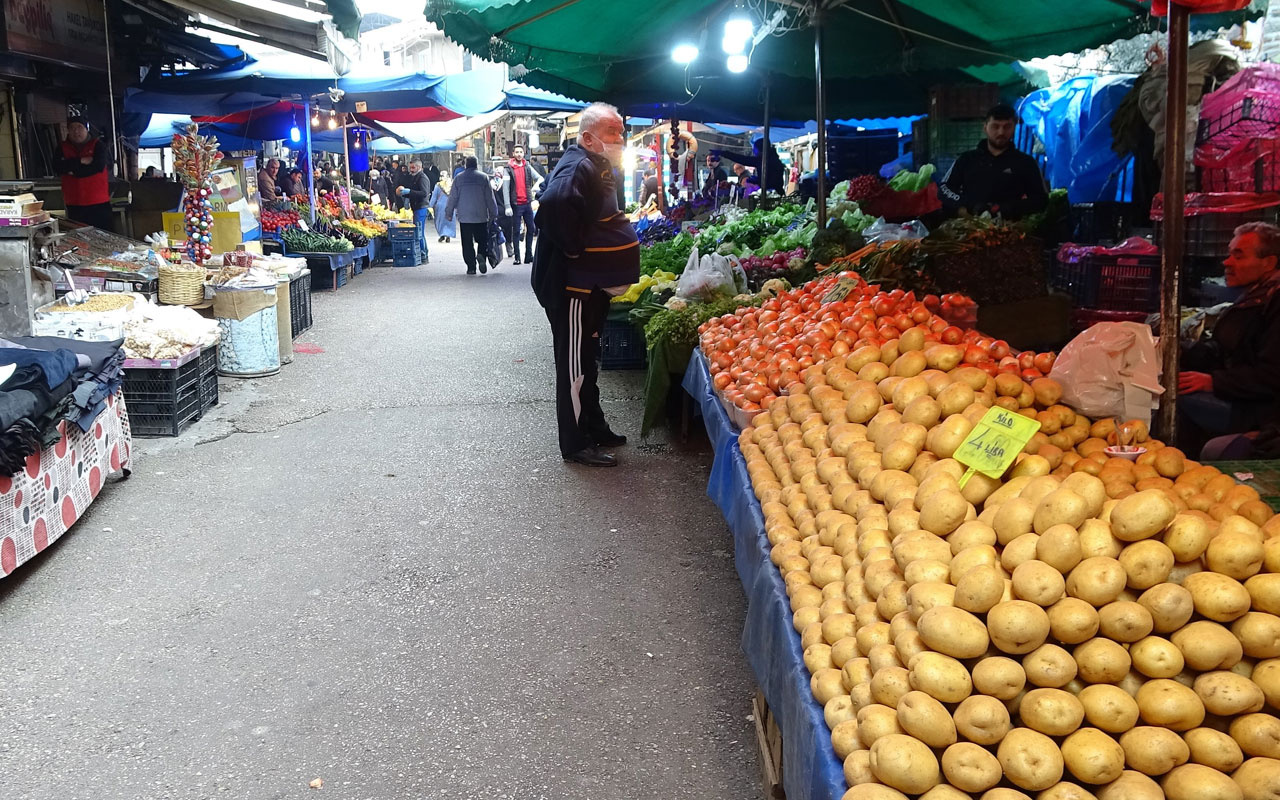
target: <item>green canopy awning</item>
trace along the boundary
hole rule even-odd
[[[732,0],[428,0],[425,14],[451,38],[479,56],[512,64],[516,77],[529,84],[584,100],[606,100],[634,113],[689,102],[698,110],[733,110],[721,123],[761,115],[761,76],[770,75],[775,118],[803,120],[813,118],[814,34],[795,1],[763,3],[771,15],[777,8],[786,11],[785,32],[767,36],[753,51],[750,70],[742,74],[726,73],[720,42]],[[1159,22],[1134,0],[888,0],[829,1],[826,21],[828,105],[832,118],[923,113],[929,85],[975,81],[974,75],[1017,60],[1077,51],[1155,29]],[[687,70],[671,61],[670,51],[678,41],[697,41],[705,28],[704,56]]]

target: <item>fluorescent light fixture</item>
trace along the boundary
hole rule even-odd
[[[754,34],[754,27],[752,21],[748,17],[743,14],[736,14],[725,22],[725,38],[739,40],[745,42],[751,40]]]
[[[749,63],[749,59],[747,55],[739,53],[730,55],[727,60],[727,67],[730,72],[735,73],[741,73],[747,70]]]
[[[672,57],[673,61],[679,64],[689,64],[696,60],[699,54],[698,46],[688,43],[682,43],[675,46],[672,51]]]
[[[744,53],[748,40],[731,37],[726,34],[722,41],[722,47],[725,53],[731,55]]]

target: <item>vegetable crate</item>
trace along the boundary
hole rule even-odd
[[[342,253],[301,253],[305,258],[312,275],[312,281],[313,289],[335,290],[345,285],[349,277],[348,272],[354,260],[353,251]]]
[[[202,391],[202,370],[207,356],[194,349],[180,359],[152,360],[128,360],[125,365],[122,390],[129,412],[130,428],[135,436],[150,437],[177,436],[191,424],[200,418],[204,409]],[[214,375],[216,380],[216,348],[210,348],[209,353],[213,354]],[[131,363],[152,366],[130,366]]]
[[[422,252],[416,239],[409,241],[392,239],[391,244],[392,259],[394,267],[414,267],[422,264]]]
[[[1118,243],[1129,237],[1135,216],[1135,208],[1132,203],[1110,202],[1072,204],[1070,208],[1071,241],[1086,243]]]
[[[200,382],[201,414],[219,403],[219,390],[217,366],[218,362],[218,347],[214,345],[201,351],[199,360],[200,368]]]
[[[1107,310],[1088,308],[1077,308],[1072,311],[1071,320],[1071,330],[1073,336],[1086,330],[1096,324],[1104,322],[1130,322],[1145,323],[1149,315],[1147,311],[1127,311]]]
[[[291,280],[289,285],[291,322],[291,334],[294,339],[313,325],[312,303],[312,282],[310,278],[310,271],[306,270]]]
[[[369,255],[369,248],[367,247],[356,247],[353,251],[353,259],[352,266],[354,275],[358,275],[362,274],[367,263]]]
[[[600,342],[601,368],[605,370],[620,370],[643,369],[646,364],[646,352],[643,332],[628,321],[606,320],[601,330]]]
[[[1052,288],[1070,296],[1077,307],[1101,310],[1134,311],[1148,312],[1159,310],[1161,262],[1160,256],[1127,256],[1092,254],[1075,258],[1056,258],[1050,279]]]
[[[417,230],[416,225],[408,224],[388,227],[387,234],[388,239],[392,244],[403,241],[417,241]]]
[[[1210,105],[1202,111],[1202,118],[1199,122],[1196,141],[1198,145],[1210,145],[1225,149],[1242,140],[1271,136],[1280,130],[1280,105],[1270,93],[1261,95],[1245,94],[1235,102],[1220,108]]]
[[[1252,139],[1240,148],[1231,151],[1219,159],[1197,150],[1196,159],[1199,191],[1211,193],[1232,192],[1271,192],[1280,191],[1280,138]]]

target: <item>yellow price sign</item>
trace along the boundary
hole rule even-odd
[[[848,277],[840,277],[833,288],[825,295],[821,298],[821,303],[824,304],[841,301],[847,298],[852,291],[859,286],[859,282],[857,279]]]
[[[960,482],[962,487],[972,473],[976,471],[995,479],[1003,474],[1041,426],[1037,420],[1000,407],[992,407],[982,418],[954,454],[954,458],[969,469]]]

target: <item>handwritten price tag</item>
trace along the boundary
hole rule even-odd
[[[969,469],[961,481],[962,486],[973,472],[979,472],[992,478],[997,478],[1005,472],[1032,437],[1041,427],[1038,421],[1003,408],[992,407],[972,430],[967,438],[954,454],[954,458]]]
[[[843,277],[838,280],[836,284],[827,294],[822,297],[821,302],[823,304],[842,301],[860,284],[855,278]]]

